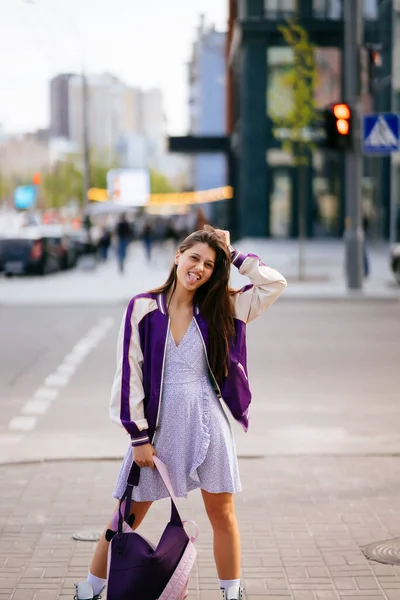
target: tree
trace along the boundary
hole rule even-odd
[[[7,199],[11,191],[11,187],[12,185],[10,179],[1,173],[0,174],[0,204]]]
[[[59,208],[63,206],[71,199],[77,199],[82,207],[83,205],[83,173],[79,164],[79,156],[71,154],[65,161],[59,162],[54,166],[52,170],[43,175],[41,195],[44,202],[44,208]],[[90,165],[90,186],[105,189],[107,188],[107,172],[112,168],[116,167],[115,162],[107,164],[107,162],[95,157],[92,152],[92,157]]]
[[[150,169],[150,185],[151,193],[160,193],[158,194],[167,193],[174,193],[177,191],[165,175],[154,170],[155,169]]]
[[[83,187],[83,175],[80,169],[78,169],[73,160],[70,158],[66,161],[57,163],[52,170],[43,174],[41,188],[41,195],[45,209],[54,208],[60,208],[72,199],[77,199],[82,205]]]
[[[90,153],[91,160],[90,161],[90,186],[103,189],[107,189],[107,174],[109,170],[113,169],[117,169],[119,167],[117,159],[108,157],[106,154],[100,154],[93,148]]]
[[[298,273],[299,279],[305,279],[305,260],[306,218],[306,168],[311,163],[312,151],[315,146],[312,140],[311,128],[317,117],[314,95],[316,76],[315,47],[310,41],[306,30],[295,19],[287,21],[287,25],[283,25],[278,27],[288,45],[292,51],[293,61],[287,72],[283,77],[283,82],[291,91],[291,101],[288,109],[284,115],[278,112],[270,114],[274,125],[274,134],[276,138],[282,140],[282,149],[291,154],[293,162],[297,169],[299,197],[298,216],[299,242],[299,252]]]

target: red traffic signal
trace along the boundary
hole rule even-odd
[[[350,124],[351,112],[350,107],[346,104],[335,104],[332,109],[334,115],[336,119],[336,128],[339,134],[345,136],[349,134],[350,128]]]
[[[35,185],[40,185],[41,181],[41,173],[38,172],[34,174],[32,178],[32,183]]]
[[[352,114],[350,106],[345,103],[338,103],[325,110],[325,127],[327,147],[336,150],[341,150],[350,149],[352,146],[352,131],[351,122]]]

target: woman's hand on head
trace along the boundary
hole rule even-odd
[[[140,468],[147,467],[154,469],[155,465],[153,460],[153,456],[156,456],[156,451],[154,447],[149,443],[144,445],[138,446],[132,448],[133,454],[133,460]]]
[[[226,230],[216,229],[215,232],[216,235],[226,243],[227,246],[231,245],[230,244],[230,232]]]

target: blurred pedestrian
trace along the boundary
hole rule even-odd
[[[198,206],[196,214],[196,222],[195,229],[198,230],[202,230],[207,223],[207,220],[204,212],[202,208]]]
[[[148,222],[146,222],[143,229],[142,234],[142,240],[144,245],[146,256],[149,263],[151,260],[152,249],[153,241],[153,230],[151,224]]]
[[[370,227],[370,216],[364,208],[362,215],[362,226],[364,235],[363,246],[363,264],[364,278],[368,278],[370,271],[370,263],[368,250],[367,243]]]
[[[124,269],[128,245],[132,238],[132,230],[128,221],[125,214],[122,214],[116,228],[115,234],[117,239],[117,252],[119,268],[120,272],[123,273]]]
[[[103,227],[101,235],[98,242],[98,248],[101,260],[104,262],[107,261],[109,248],[111,244],[111,233],[108,227]]]
[[[137,296],[131,300],[122,320],[118,344],[118,362],[111,395],[110,418],[125,428],[130,437],[129,447],[121,467],[113,496],[121,501],[125,494],[128,477],[134,462],[141,468],[139,482],[133,488],[130,523],[134,530],[139,526],[154,501],[169,496],[154,463],[155,454],[167,466],[176,497],[185,497],[193,489],[201,489],[202,497],[214,534],[214,553],[222,600],[243,600],[243,592],[240,579],[240,536],[235,513],[234,494],[241,490],[238,462],[232,430],[220,401],[222,397],[234,418],[247,430],[251,394],[247,376],[245,324],[259,317],[278,297],[286,286],[285,278],[253,254],[243,255],[230,246],[230,233],[210,228],[190,234],[181,244],[177,252],[167,281],[157,289]],[[77,600],[97,598],[106,587],[108,547],[115,531],[110,523],[98,543],[87,580],[77,585]],[[231,263],[252,283],[235,292],[229,288]],[[78,593],[80,586],[86,595]]]
[[[169,219],[166,226],[165,231],[165,240],[172,240],[175,244],[179,239],[179,234],[175,225],[172,219]]]

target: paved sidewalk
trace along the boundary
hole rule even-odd
[[[385,540],[400,535],[398,457],[363,458],[359,457],[292,457],[270,458],[260,460],[240,460],[244,493],[237,495],[237,508],[243,543],[243,577],[249,600],[398,600],[400,596],[400,567],[368,562],[359,548],[373,541]],[[74,582],[85,576],[94,548],[94,543],[73,541],[72,534],[78,532],[100,532],[111,514],[114,503],[110,496],[119,466],[117,462],[78,462],[0,466],[1,550],[0,600],[72,600]],[[179,500],[182,517],[197,520],[201,530],[197,545],[199,556],[191,579],[189,600],[219,600],[215,568],[213,563],[211,531],[203,510],[200,493],[192,492],[187,501]],[[143,534],[157,540],[168,518],[168,502],[162,501],[153,506],[142,528]]]
[[[130,246],[126,270],[122,276],[118,271],[115,258],[113,255],[106,264],[100,264],[92,271],[83,267],[67,272],[50,275],[44,278],[36,277],[7,279],[0,276],[0,305],[24,306],[45,305],[78,305],[125,304],[135,294],[155,287],[165,280],[172,262],[175,250],[173,245],[155,246],[152,262],[147,264],[142,247],[138,242]],[[293,299],[400,300],[400,289],[389,269],[389,250],[387,244],[370,249],[371,277],[364,282],[364,287],[361,292],[347,291],[344,267],[344,247],[342,241],[308,241],[306,248],[306,281],[298,281],[298,247],[296,241],[247,239],[237,243],[237,248],[245,252],[257,253],[269,264],[282,272],[288,280],[289,285],[282,298],[288,300]],[[232,285],[242,285],[245,280],[233,270]]]
[[[360,549],[367,544],[400,536],[400,487],[399,468],[400,444],[400,410],[398,400],[399,308],[398,302],[278,302],[269,316],[249,328],[249,360],[254,398],[250,431],[238,439],[243,492],[236,499],[243,544],[243,577],[249,600],[400,600],[400,567],[369,562]],[[50,299],[42,293],[46,285],[57,308],[2,308],[8,327],[3,326],[4,354],[19,367],[6,374],[16,393],[4,398],[7,409],[19,415],[20,394],[32,394],[80,338],[101,319],[115,319],[114,329],[85,361],[34,430],[24,435],[11,459],[47,458],[30,464],[0,464],[0,600],[72,600],[74,582],[85,577],[95,544],[73,541],[72,534],[82,531],[100,533],[115,507],[111,495],[120,460],[103,460],[121,455],[126,445],[110,435],[106,410],[97,410],[98,418],[92,419],[94,407],[106,407],[114,364],[116,328],[122,305],[102,310],[107,297],[110,303],[123,304],[134,291],[132,281],[141,289],[156,285],[169,260],[159,253],[150,269],[139,269],[141,248],[134,247],[126,278],[118,275],[113,261],[94,272],[89,286],[85,272],[72,272],[44,280],[0,280],[0,295],[11,289],[19,304],[45,304]],[[203,510],[200,493],[196,491],[178,503],[183,517],[196,520],[202,528],[198,542],[199,557],[191,580],[189,600],[219,600],[210,528]],[[269,248],[243,243],[243,249],[258,252],[291,279],[295,277],[295,255],[289,244]],[[143,526],[143,534],[157,541],[168,518],[168,502],[156,503]],[[309,274],[317,277],[330,261],[329,245],[315,248],[309,259]],[[383,269],[384,251],[374,257],[373,270],[389,283],[390,274]],[[341,270],[337,246],[329,272],[332,279]],[[67,301],[77,306],[67,310],[60,307]],[[24,344],[32,347],[23,359]],[[38,331],[44,338],[40,351]],[[345,292],[334,299],[350,298]]]

